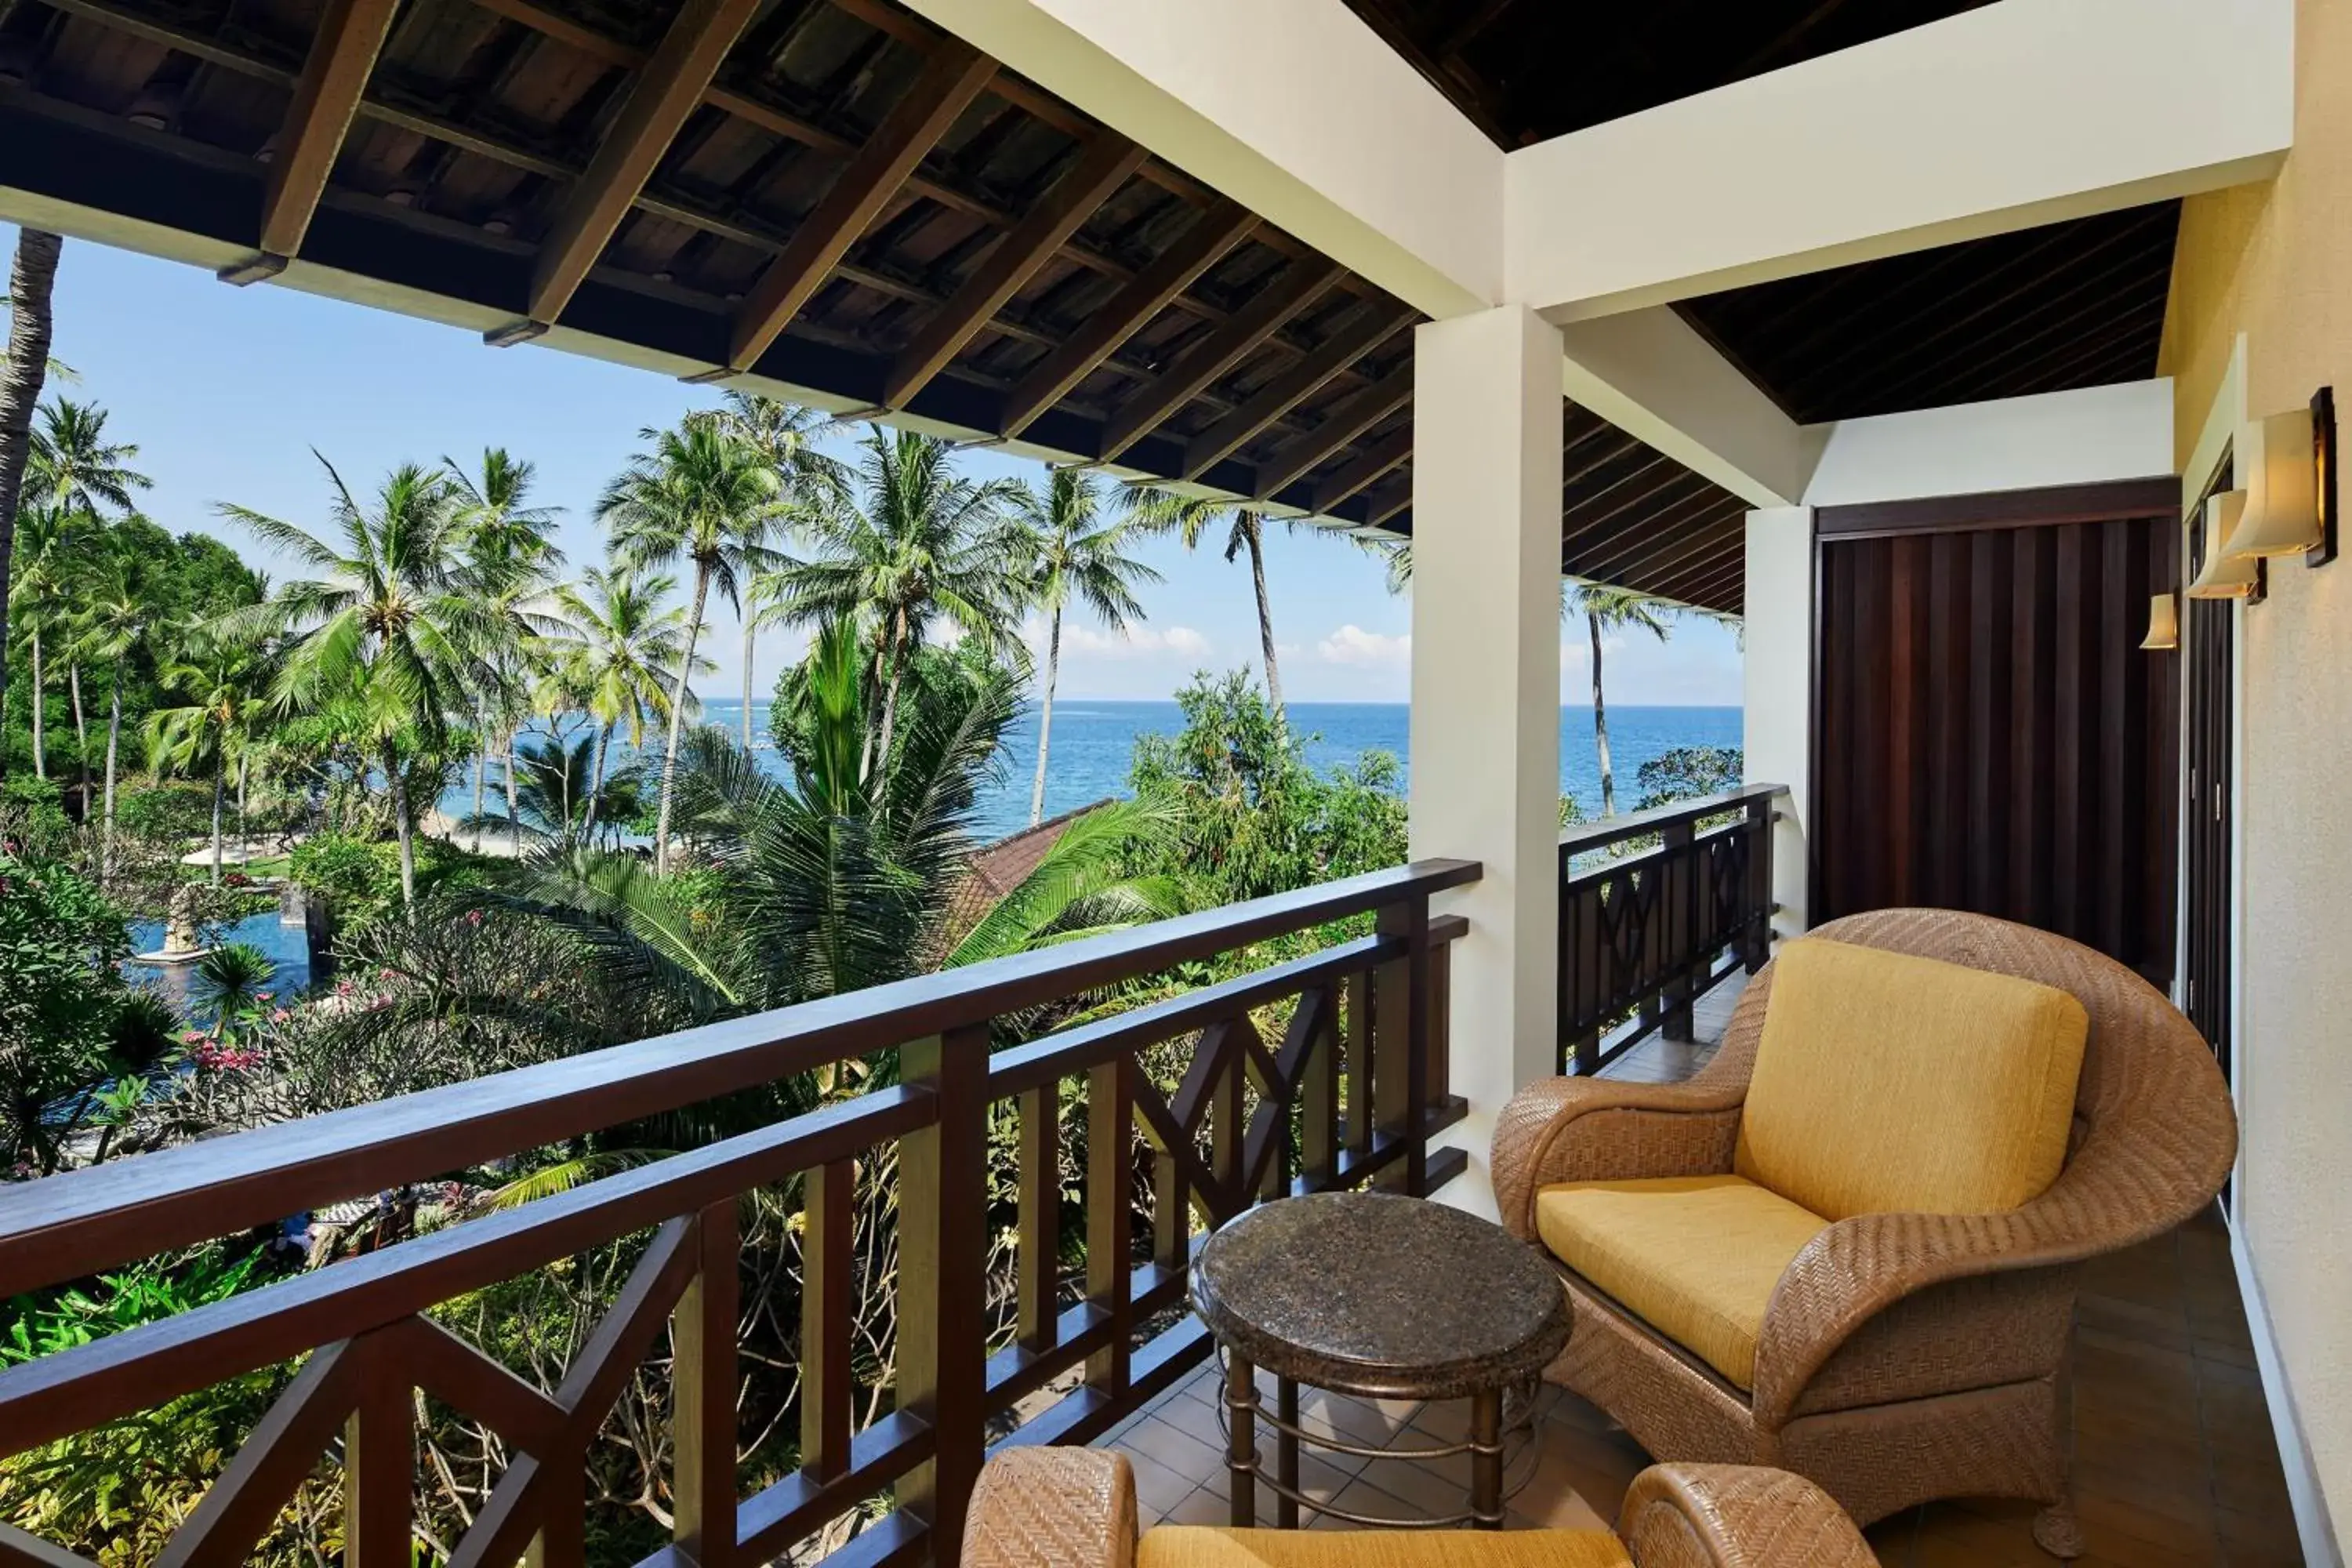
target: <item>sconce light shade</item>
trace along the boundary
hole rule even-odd
[[[2212,495],[2207,501],[2205,521],[2205,566],[2185,591],[2188,597],[2208,599],[2248,597],[2253,594],[2260,576],[2255,558],[2235,554],[2233,547],[2248,500],[2247,491],[2235,489]]]
[[[2179,644],[2179,626],[2176,600],[2173,595],[2167,593],[2154,595],[2150,602],[2149,629],[2139,647],[2144,650],[2158,651],[2178,649]]]
[[[2223,546],[2224,553],[2242,560],[2305,553],[2324,542],[2319,504],[2314,411],[2304,407],[2251,421],[2239,431],[2233,451],[2238,473],[2244,477],[2247,498],[2238,527]]]

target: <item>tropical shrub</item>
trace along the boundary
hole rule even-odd
[[[1636,809],[1648,809],[1734,787],[1741,781],[1744,765],[1743,752],[1738,747],[1694,746],[1674,748],[1641,764],[1635,779],[1640,792]]]
[[[172,1043],[153,1028],[153,1010],[132,1005],[135,994],[116,966],[130,952],[123,913],[87,878],[68,866],[0,854],[0,1135],[17,1175],[47,1174],[71,1162],[82,1133],[125,1112]]]

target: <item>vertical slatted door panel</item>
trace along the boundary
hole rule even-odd
[[[1918,905],[1973,910],[2050,929],[2110,953],[2160,980],[2169,973],[2174,828],[2168,780],[2177,777],[2173,683],[2162,657],[2137,648],[2147,596],[2172,587],[2176,575],[2161,546],[2169,525],[2143,518],[1824,540],[1822,549],[1814,920],[1874,908]]]

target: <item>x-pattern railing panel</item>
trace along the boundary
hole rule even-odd
[[[560,1142],[638,1110],[607,1086],[642,1081],[648,1103],[679,1105],[749,1085],[766,1063],[798,1070],[897,1043],[903,1080],[804,1115],[456,1225],[0,1373],[0,1458],[58,1441],[254,1371],[301,1363],[162,1554],[175,1566],[247,1562],[323,1463],[341,1462],[346,1563],[402,1568],[410,1561],[420,1393],[496,1438],[506,1465],[447,1556],[452,1568],[571,1568],[585,1555],[586,1460],[625,1391],[668,1337],[672,1563],[722,1568],[771,1560],[866,1498],[894,1489],[899,1507],[835,1560],[865,1565],[955,1557],[962,1510],[992,1416],[1075,1368],[1085,1377],[1012,1440],[1081,1439],[1107,1428],[1207,1351],[1190,1321],[1139,1342],[1138,1328],[1181,1301],[1194,1235],[1277,1193],[1348,1183],[1444,1180],[1456,1165],[1425,1158],[1427,1138],[1460,1111],[1441,1095],[1446,945],[1465,928],[1426,914],[1430,893],[1475,876],[1475,868],[1440,861],[1172,923],[1155,939],[1102,939],[1008,963],[994,983],[968,973],[872,993],[867,1013],[822,1004],[812,1029],[731,1046],[688,1036],[623,1051],[604,1072],[527,1070],[472,1084],[483,1121]],[[140,1156],[0,1216],[0,1265],[28,1261],[33,1286],[128,1262],[137,1232],[118,1205],[142,1205],[153,1245],[178,1245],[206,1225],[189,1184],[221,1182],[213,1224],[242,1227],[253,1214],[440,1173],[492,1146],[446,1096],[224,1140],[205,1157]],[[801,1466],[746,1497],[738,1476],[740,1205],[749,1192],[801,1193]],[[431,1315],[459,1297],[641,1237],[643,1251],[551,1389],[519,1375]],[[1353,914],[1402,910],[1373,934],[991,1055],[990,1019],[1071,994]],[[877,1151],[897,1162],[896,1407],[856,1429],[851,1372],[854,1193]],[[1017,1114],[1018,1228],[1009,1342],[992,1357],[984,1315],[988,1118],[1007,1100]],[[1084,1278],[1063,1279],[1060,1092],[1068,1080],[1084,1084]],[[0,1568],[90,1568],[75,1553],[0,1524]],[[1138,1165],[1148,1161],[1160,1193],[1154,1257],[1134,1257]],[[1181,1041],[1182,1073],[1164,1089],[1140,1070],[1145,1047]],[[1412,1084],[1423,1091],[1411,1116],[1374,1115]],[[1287,1007],[1277,1042],[1260,1023]]]

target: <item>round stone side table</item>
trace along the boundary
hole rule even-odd
[[[1234,1524],[1255,1523],[1255,1484],[1264,1478],[1277,1498],[1277,1523],[1295,1529],[1301,1505],[1360,1523],[1464,1523],[1496,1530],[1503,1525],[1503,1401],[1507,1388],[1534,1380],[1568,1342],[1571,1316],[1560,1280],[1535,1252],[1486,1220],[1427,1200],[1364,1193],[1329,1193],[1276,1201],[1240,1215],[1202,1244],[1190,1279],[1192,1304],[1227,1357],[1225,1392]],[[1468,1399],[1472,1408],[1468,1442],[1421,1456],[1468,1452],[1473,1480],[1465,1513],[1444,1521],[1377,1520],[1339,1512],[1299,1493],[1297,1385],[1302,1383],[1345,1395],[1409,1400]],[[1263,1411],[1254,1372],[1261,1366],[1277,1378],[1276,1468],[1266,1478],[1258,1458],[1256,1424]],[[1322,1447],[1391,1457],[1309,1436]]]

